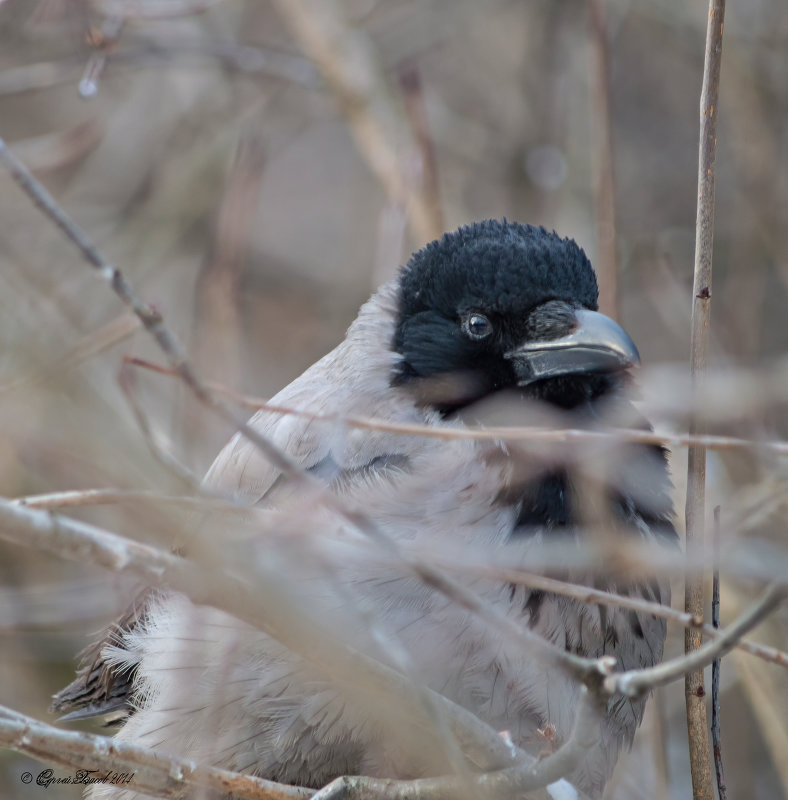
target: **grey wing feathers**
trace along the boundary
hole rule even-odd
[[[406,391],[389,385],[394,363],[389,346],[394,330],[394,288],[386,287],[363,308],[344,341],[271,399],[272,406],[299,410],[308,414],[289,414],[260,410],[248,422],[254,429],[306,470],[312,470],[335,489],[343,490],[343,481],[359,481],[392,467],[401,454],[406,457],[422,449],[424,442],[420,437],[394,436],[383,431],[354,429],[341,421],[342,416],[375,417],[393,422],[424,423],[424,418]],[[245,503],[273,505],[270,491],[280,476],[256,446],[237,433],[215,459],[205,478],[206,484]],[[333,475],[320,474],[322,469],[336,465]]]

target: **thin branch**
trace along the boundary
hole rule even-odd
[[[461,564],[487,563],[507,570],[521,564],[526,571],[544,573],[554,572],[565,573],[580,569],[585,574],[606,574],[630,582],[659,578],[671,580],[688,575],[702,574],[707,568],[712,554],[706,548],[690,556],[656,542],[634,541],[629,537],[613,537],[601,547],[581,527],[576,541],[570,543],[544,542],[537,552],[524,543],[521,550],[514,542],[499,555],[483,548],[470,546],[461,553],[452,553],[452,559]],[[784,550],[770,543],[749,538],[743,541],[729,544],[721,554],[720,565],[721,573],[747,582],[774,583],[788,589]],[[411,550],[422,558],[436,555],[429,547],[415,547]],[[437,562],[443,563],[444,551]]]
[[[250,245],[254,231],[260,191],[266,164],[266,153],[257,126],[247,123],[242,127],[231,167],[218,203],[211,246],[203,262],[196,279],[191,341],[192,358],[231,385],[239,382],[242,374],[242,350],[241,291]],[[203,437],[206,421],[204,407],[185,406],[179,422],[181,440],[192,454],[199,452],[197,445]]]
[[[721,660],[718,656],[712,663],[712,721],[711,726],[713,753],[719,800],[727,800],[727,794],[722,757],[720,707],[720,674]],[[720,514],[720,505],[714,508],[713,552],[712,619],[712,625],[715,630],[719,629],[720,624],[719,615],[720,606],[719,573]]]
[[[683,655],[659,664],[654,667],[611,674],[605,681],[605,689],[611,693],[621,693],[628,696],[637,696],[658,686],[671,682],[694,672],[700,672],[716,658],[721,657],[731,650],[743,635],[763,621],[769,614],[786,599],[786,586],[773,584],[766,588],[759,598],[733,623],[727,627],[719,638],[698,647]],[[708,762],[709,751],[704,756]]]
[[[183,560],[155,548],[130,540],[89,524],[41,510],[26,507],[4,498],[0,498],[0,537],[17,544],[52,552],[71,560],[86,561],[113,571],[128,571],[158,585],[167,571],[179,570]]]
[[[350,415],[315,413],[307,410],[272,404],[266,399],[239,393],[219,383],[207,382],[211,390],[228,397],[247,408],[331,423],[340,422],[348,427],[409,436],[413,435],[448,440],[488,440],[529,441],[550,443],[615,442],[663,445],[667,447],[683,447],[698,445],[717,450],[757,449],[777,455],[788,455],[788,441],[760,441],[728,436],[652,432],[635,429],[613,428],[602,430],[523,426],[457,427],[437,427],[424,424],[392,422],[378,418],[361,417]],[[178,371],[138,357],[124,356],[124,362],[172,377],[178,377]]]
[[[706,369],[709,334],[713,248],[716,128],[725,4],[725,0],[709,0],[709,8],[700,109],[700,127],[697,212],[692,314],[691,371],[697,385]],[[703,670],[697,669],[685,675],[685,697],[693,791],[694,800],[712,797],[713,790],[709,756],[709,743]],[[689,554],[703,543],[704,535],[706,452],[702,446],[689,446],[686,512],[686,549]],[[704,608],[704,581],[702,575],[687,580],[685,586],[685,611],[702,617]],[[686,629],[685,634],[685,653],[688,661],[704,649],[699,632]],[[694,415],[690,425],[690,434],[705,433],[703,421]],[[719,645],[721,638],[711,645]]]
[[[167,504],[205,510],[219,506],[224,511],[248,513],[249,509],[245,507],[234,506],[224,501],[217,501],[210,498],[175,495],[165,495],[155,491],[108,488],[95,488],[83,490],[69,490],[14,498],[11,502],[16,505],[42,510],[47,510],[133,503]]]
[[[112,738],[80,732],[62,730],[0,705],[0,745],[40,760],[72,768],[87,782],[121,772],[130,772],[130,782],[124,787],[162,798],[183,798],[190,795],[188,791],[199,788],[211,790],[211,800],[304,800],[314,794],[314,790],[275,783],[264,779],[216,768],[198,766],[191,761],[129,744]]]

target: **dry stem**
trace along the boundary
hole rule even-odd
[[[725,0],[710,0],[700,110],[700,129],[697,214],[692,316],[691,355],[691,372],[698,384],[706,368],[709,333],[714,217],[714,201],[716,141],[716,128]],[[685,696],[694,800],[711,800],[713,792],[703,670],[696,669],[685,676]],[[703,446],[693,445],[689,447],[686,514],[687,550],[690,554],[704,542],[706,452]],[[687,579],[685,587],[685,611],[702,617],[704,609],[704,576]],[[685,649],[688,659],[702,647],[700,632],[687,629],[685,633]],[[690,434],[704,433],[703,421],[693,416],[690,428]]]

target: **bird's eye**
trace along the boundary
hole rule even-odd
[[[479,313],[471,313],[463,320],[463,327],[468,336],[475,340],[481,340],[486,338],[492,334],[493,328],[492,324],[487,317]]]

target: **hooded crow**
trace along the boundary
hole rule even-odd
[[[464,555],[466,564],[486,553],[535,553],[544,544],[577,542],[603,519],[620,534],[674,541],[667,459],[660,447],[636,444],[619,447],[596,476],[593,509],[585,507],[581,481],[565,458],[535,457],[524,444],[480,439],[404,435],[343,425],[341,417],[371,417],[390,423],[415,423],[452,431],[488,421],[527,422],[544,413],[568,416],[573,426],[595,426],[615,415],[616,424],[647,426],[632,406],[627,389],[639,352],[623,328],[597,311],[597,280],[587,256],[575,242],[530,225],[495,220],[466,225],[417,251],[396,279],[383,286],[362,308],[341,343],[274,397],[271,404],[311,412],[309,416],[259,411],[250,424],[399,545]],[[402,778],[442,773],[451,751],[387,716],[280,642],[215,609],[197,606],[178,593],[148,592],[105,640],[88,650],[77,680],[55,697],[54,707],[72,717],[122,711],[127,718],[117,737],[214,765],[289,783],[319,788],[343,773]],[[314,499],[301,497],[250,441],[237,434],[219,454],[205,477],[206,484],[244,504],[282,513],[288,533],[247,558],[265,563],[269,580],[284,572],[306,607],[358,650],[400,669],[510,736],[517,745],[536,754],[563,741],[571,730],[579,692],[578,682],[514,644],[368,546],[342,524],[320,512]],[[593,657],[612,655],[623,670],[651,666],[663,656],[665,621],[638,612],[592,605],[488,577],[468,578],[470,589],[523,626],[572,653]],[[642,718],[645,698],[613,698],[599,722],[599,738],[568,778],[582,793],[599,798],[621,749],[629,745]],[[635,582],[576,570],[566,573],[574,580],[668,604],[670,587],[659,581]],[[125,800],[142,796],[128,788],[94,787],[94,796]]]

